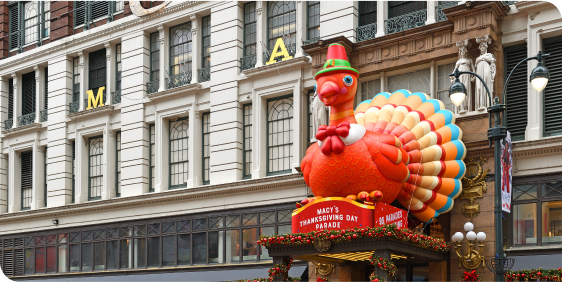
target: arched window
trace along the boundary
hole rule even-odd
[[[188,167],[189,163],[188,156],[189,121],[186,116],[185,118],[181,118],[175,121],[170,121],[170,145],[169,149],[170,163],[170,172],[169,170],[170,180],[169,189],[180,188],[187,187],[188,173],[189,172]]]
[[[192,67],[192,43],[191,22],[189,22],[170,28],[170,76],[176,75],[185,72],[191,71]]]
[[[296,44],[296,1],[274,1],[272,2],[268,2],[268,49],[272,50],[273,49],[278,38],[283,37],[284,42],[289,50],[291,45]]]
[[[24,15],[25,19],[24,27],[32,27],[38,23],[38,3],[35,1],[31,1],[26,3],[25,3],[24,7],[25,11]],[[24,33],[25,35],[24,45],[27,44],[37,42],[37,28],[27,28]]]
[[[291,171],[292,155],[293,144],[292,140],[293,106],[293,100],[292,95],[283,97],[277,98],[268,101],[268,113],[267,146],[268,150],[267,155],[268,162],[267,167],[267,174],[272,175],[292,172]]]
[[[104,165],[103,160],[103,137],[101,136],[90,138],[89,143],[89,195],[88,193],[89,200],[97,200],[101,199],[101,193],[103,185],[103,169]]]

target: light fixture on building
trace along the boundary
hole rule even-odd
[[[449,90],[449,96],[454,105],[458,107],[464,100],[466,98],[467,92],[465,85],[460,82],[458,78],[459,77],[456,77],[454,82],[451,86]]]
[[[545,56],[543,55],[540,50],[537,56],[538,65],[532,71],[530,77],[530,81],[534,89],[538,92],[539,92],[543,91],[547,84],[550,77],[548,69],[544,66],[543,67],[543,63],[542,58]]]
[[[454,244],[455,251],[459,259],[459,267],[463,266],[469,270],[478,268],[480,264],[484,265],[484,257],[483,255],[484,241],[486,238],[486,234],[482,232],[475,233],[473,230],[474,226],[471,222],[467,222],[464,226],[466,232],[467,246],[466,252],[463,254],[461,254],[462,250],[462,242],[465,236],[460,232],[456,232],[452,237],[452,242],[457,244]],[[478,245],[479,249],[478,251],[473,247],[475,242],[479,243]]]
[[[53,219],[52,222],[54,225],[58,225],[59,224],[59,220],[57,219]]]

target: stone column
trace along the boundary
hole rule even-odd
[[[106,69],[106,88],[105,86],[106,100],[104,101],[104,105],[110,105],[111,103],[111,91],[113,91],[113,84],[115,80],[115,64],[116,63],[111,60],[112,54],[113,49],[111,44],[105,42],[104,46],[106,49],[107,66]],[[96,92],[95,95],[97,94]]]
[[[189,152],[188,150],[189,164],[189,173],[187,183],[187,188],[197,187],[203,184],[202,171],[203,164],[202,161],[202,112],[198,111],[197,108],[196,102],[194,102],[191,107],[189,113],[189,135],[188,144]]]
[[[435,10],[437,3],[437,1],[427,1],[427,19],[425,23],[426,25],[431,24],[436,22],[436,10]]]
[[[301,47],[304,40],[306,40],[307,34],[307,1],[296,1],[296,22],[297,26],[296,35],[296,52],[294,57],[300,57],[304,55],[304,53]]]
[[[202,23],[201,19],[198,15],[194,14],[190,16],[192,30],[192,78],[191,83],[199,83],[198,75],[198,71],[201,67],[202,45],[201,35],[197,32],[198,30],[202,32],[201,23]],[[180,68],[185,68],[185,71],[189,71],[185,65]],[[211,18],[211,22],[215,19]]]
[[[387,78],[385,72],[380,72],[380,91],[383,92],[387,92],[390,90],[388,89],[387,88]]]
[[[263,54],[265,51],[262,45],[267,43],[265,41],[267,37],[266,32],[267,20],[266,16],[267,8],[267,2],[263,1],[256,1],[256,16],[257,14],[256,23],[256,63],[255,67],[260,67],[265,65]]]
[[[167,39],[168,29],[163,25],[158,26],[159,36],[160,47],[159,56],[160,71],[159,72],[159,90],[157,91],[162,91],[166,90],[166,80],[168,72],[168,41],[170,41],[165,39]],[[123,52],[123,45],[122,50]]]
[[[44,88],[44,83],[42,78],[44,77],[44,68],[37,65],[34,66],[34,67],[36,86],[36,106],[35,113],[36,115],[34,123],[39,123],[40,121],[40,112],[43,108],[44,104],[43,96]]]
[[[7,191],[8,187],[7,180],[8,180],[7,176],[8,170],[7,155],[4,154],[0,154],[0,214],[7,213]],[[8,96],[9,86],[7,77],[0,77],[0,120],[3,121],[7,120],[8,116]],[[3,122],[0,124],[2,132],[4,130],[4,126]],[[0,147],[3,147],[3,140],[0,140]]]
[[[144,51],[149,49],[150,41],[149,36],[142,31],[132,33],[128,34],[122,38],[122,88],[121,119],[121,197],[133,196],[148,193],[149,169],[149,141],[148,134],[144,134],[150,129],[144,121],[144,107],[142,99],[144,95],[144,91],[145,87],[144,82],[149,80],[149,74],[145,71],[150,62],[149,54]]]
[[[323,40],[340,36],[344,36],[352,42],[356,42],[356,29],[358,25],[358,1],[337,1],[333,2],[329,1],[330,2],[321,2],[320,7],[321,27],[320,32],[320,36]]]
[[[88,54],[82,51],[78,53],[79,58],[80,78],[79,76],[80,84],[80,90],[79,101],[80,105],[79,110],[82,111],[86,109],[87,105],[86,106],[83,100],[87,98],[86,93],[88,89],[88,74],[87,70],[88,62]]]
[[[72,74],[73,66],[73,58],[65,55],[49,59],[49,80],[51,81],[49,89],[50,98],[49,103],[49,124],[47,132],[47,136],[48,156],[47,161],[48,171],[47,178],[48,186],[47,196],[48,200],[47,203],[48,207],[63,206],[72,202],[72,140],[67,140],[67,126],[66,119],[68,115],[68,104],[72,102],[73,88]],[[81,146],[82,140],[76,140],[77,147]]]
[[[103,132],[103,149],[104,147],[103,162],[106,164],[103,168],[103,185],[101,193],[101,199],[104,200],[110,199],[116,197],[116,184],[115,180],[116,174],[116,135],[114,131],[109,131],[109,122]]]
[[[236,58],[240,58],[243,52],[239,45],[239,41],[243,36],[243,32],[239,25],[243,21],[241,9],[237,2],[226,2],[221,5],[212,7],[211,46],[221,46],[221,49],[211,48],[211,62],[210,113],[210,178],[211,184],[234,182],[242,178],[242,119],[241,109],[238,99],[238,83],[237,78],[239,74],[238,62]],[[236,14],[236,18],[231,17]]]
[[[21,99],[21,87],[17,87],[21,77],[21,75],[12,72],[11,76],[13,80],[13,123],[12,128],[16,128],[18,123],[18,117],[21,116],[21,106],[20,106],[22,102]]]
[[[38,140],[32,149],[33,153],[33,171],[32,198],[31,209],[34,210],[41,208],[46,207],[45,202],[45,195],[44,191],[45,187],[44,185],[45,165],[45,160],[44,156],[45,152],[45,148],[38,147]]]
[[[19,153],[15,152],[11,146],[9,149],[9,165],[8,188],[8,200],[9,204],[8,208],[8,212],[15,212],[21,210],[21,189],[14,189],[14,187],[21,187],[21,169],[15,169],[17,168],[21,168],[21,157]]]
[[[388,11],[388,2],[386,1],[377,1],[377,32],[375,36],[376,37],[384,36],[386,33],[385,20],[387,19]]]
[[[292,162],[290,165],[294,173],[298,172],[293,168],[300,167],[301,160],[305,153],[300,151],[303,146],[301,139],[302,140],[303,133],[309,129],[305,126],[303,126],[302,118],[308,116],[301,114],[303,106],[302,105],[302,80],[303,79],[299,78],[294,87],[293,94],[293,134],[292,138],[298,142],[293,142]]]
[[[430,89],[429,94],[432,99],[436,99],[437,95],[436,90],[437,81],[437,77],[436,72],[437,74],[437,68],[436,64],[434,60],[433,59],[430,63],[430,86],[429,84]]]

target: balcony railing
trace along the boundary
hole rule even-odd
[[[166,89],[169,89],[186,85],[190,84],[192,79],[192,71],[187,71],[189,72],[183,72],[179,74],[166,78]]]
[[[111,95],[112,99],[112,104],[117,104],[121,103],[121,90],[117,90],[111,93],[113,94]]]
[[[257,60],[257,58],[256,54],[252,54],[252,55],[245,56],[241,58],[240,59],[241,69],[242,71],[248,69],[254,68]]]
[[[294,57],[296,53],[296,44],[289,44],[291,45],[286,45],[287,50],[289,54],[289,55]],[[268,62],[269,62],[271,54],[272,54],[273,50],[268,50],[268,52],[265,52],[263,53],[264,57],[264,64]],[[279,62],[284,58],[280,57],[276,57],[274,61]]]
[[[357,27],[357,39],[358,41],[362,41],[371,39],[375,38],[375,35],[377,31],[377,27],[376,23],[366,25]]]
[[[40,122],[44,122],[48,120],[48,110],[46,109],[40,111]]]
[[[319,37],[315,37],[315,38],[310,39],[303,42],[303,45],[306,45],[315,43],[319,41],[320,39]]]
[[[106,93],[103,93],[102,100],[104,105],[108,104],[107,103],[107,100]],[[88,98],[84,99],[84,109],[85,111],[88,107],[88,99],[86,99]],[[99,103],[98,106],[99,108]],[[93,104],[92,105],[93,107]]]
[[[386,30],[386,34],[391,34],[422,26],[425,25],[427,18],[427,9],[421,10],[385,20]]]
[[[198,80],[200,83],[203,82],[210,81],[210,75],[211,77],[210,71],[210,67],[205,67],[198,70]]]
[[[70,114],[73,114],[78,112],[80,107],[79,101],[76,101],[69,103],[69,110]]]
[[[158,92],[159,88],[159,80],[153,80],[155,81],[150,81],[146,83],[147,89],[147,94],[150,94]]]
[[[13,119],[8,119],[4,121],[4,130],[8,130],[12,128],[13,126]]]
[[[448,20],[448,19],[443,11],[443,9],[445,9],[451,7],[452,7],[458,4],[458,2],[454,1],[446,1],[448,2],[443,2],[440,5],[436,6],[436,16],[437,22],[444,21]]]
[[[36,113],[34,112],[32,113],[26,114],[18,117],[18,126],[23,126],[34,123],[36,118]]]

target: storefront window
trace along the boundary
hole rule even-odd
[[[206,233],[197,233],[193,234],[193,244],[194,248],[193,253],[193,263],[194,265],[199,264],[206,264],[207,262],[207,242]]]
[[[70,265],[70,272],[76,272],[80,271],[80,258],[79,256],[80,252],[79,247],[80,249],[80,245],[76,244],[72,244],[71,246],[70,244],[70,251],[69,255]]]
[[[257,237],[257,230],[256,228],[253,228],[249,229],[243,229],[243,260],[246,261],[256,261],[257,259],[257,251],[258,249],[256,245]]]
[[[166,237],[162,237],[162,265],[163,267],[170,266],[175,266],[175,259],[176,255],[175,252],[176,248],[175,243],[175,236],[164,236]]]
[[[178,249],[177,262],[178,266],[181,265],[190,265],[191,261],[191,235],[189,234],[180,234],[182,235],[178,235]]]
[[[223,257],[224,249],[224,240],[223,236],[224,232],[220,231],[216,231],[214,232],[209,232],[209,263],[223,263],[224,261]]]
[[[148,238],[148,267],[159,267],[160,265],[159,256],[160,258],[160,237],[151,237],[153,238]]]
[[[56,266],[56,247],[54,246],[50,246],[46,248],[46,255],[47,253],[46,261],[46,272],[49,273],[53,273],[57,271]]]
[[[543,202],[542,207],[542,245],[551,244],[562,244],[562,201],[556,201],[554,202]]]
[[[35,249],[26,249],[24,254],[25,258],[25,273],[26,275],[33,274],[34,274],[35,263],[34,250]]]
[[[135,238],[134,241],[134,251],[135,255],[134,260],[134,268],[142,268],[146,267],[146,239],[144,238]]]
[[[67,258],[68,254],[68,245],[59,245],[58,248],[58,271],[59,273],[63,273],[68,272],[68,262]]]
[[[239,244],[240,240],[239,231],[238,229],[234,230],[227,230],[226,233],[227,243],[226,241],[227,247],[226,249],[227,253],[227,263],[235,262],[239,262],[240,252]]]
[[[537,243],[536,232],[536,203],[531,203],[527,204],[513,205],[513,223],[514,241],[515,245],[524,245],[535,244]]]
[[[117,269],[118,267],[118,253],[119,255],[118,248],[118,241],[114,240],[116,241],[108,241],[106,245],[107,251],[107,269]]]

